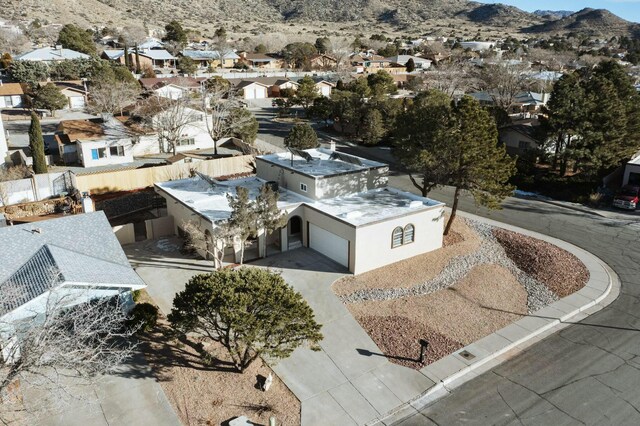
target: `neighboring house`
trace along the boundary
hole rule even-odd
[[[24,92],[21,84],[17,83],[0,83],[0,108],[21,108],[23,105],[23,100]]]
[[[335,84],[327,81],[325,80],[321,80],[316,82],[316,87],[317,89],[319,94],[326,97],[330,97],[334,87],[335,87]]]
[[[252,68],[265,69],[281,69],[285,67],[283,58],[274,55],[270,55],[255,53],[249,53],[245,52],[240,56],[241,62]]]
[[[268,98],[270,86],[266,84],[251,80],[242,80],[237,82],[234,86],[241,94],[243,99],[248,100],[259,99],[263,99]]]
[[[638,155],[628,162],[625,166],[622,185],[627,185],[640,186],[640,155]]]
[[[472,51],[482,51],[492,49],[496,47],[497,43],[498,42],[469,41],[460,42],[462,49],[469,49]]]
[[[511,155],[519,155],[538,150],[542,144],[537,138],[535,126],[520,124],[516,125],[510,125],[499,129],[499,139],[506,147],[507,153]]]
[[[150,67],[154,69],[176,69],[177,59],[167,51],[163,49],[147,49],[145,50],[139,50],[138,54],[141,68]],[[136,56],[134,51],[128,51],[130,63],[136,63]]]
[[[73,80],[71,81],[61,81],[51,82],[59,88],[61,92],[67,99],[67,106],[63,109],[82,109],[86,106],[88,93],[85,82],[80,80]],[[40,82],[39,85],[44,86],[50,82]]]
[[[173,216],[177,234],[183,234],[182,224],[189,222],[196,223],[206,235],[211,235],[217,222],[229,218],[230,212],[227,195],[234,195],[237,187],[246,187],[254,199],[266,183],[279,191],[278,208],[287,215],[288,221],[286,226],[267,237],[263,233],[258,239],[268,238],[267,245],[278,247],[282,252],[304,246],[308,247],[332,259],[353,273],[358,274],[437,249],[442,246],[443,220],[443,203],[387,187],[388,165],[346,154],[320,148],[292,153],[279,153],[256,157],[257,176],[220,182],[203,176],[155,184],[156,191],[167,200],[168,215]],[[239,245],[234,244],[234,252],[238,255]]]
[[[54,62],[77,59],[90,59],[89,55],[69,49],[61,48],[63,47],[58,45],[53,47],[40,48],[18,56],[13,60],[16,60],[46,62]]]
[[[76,161],[84,167],[89,167],[128,163],[133,162],[132,140],[123,125],[116,120],[112,119],[103,123],[98,120],[67,120],[61,121],[58,127],[58,133],[55,137],[58,147],[59,154],[66,164]]]
[[[186,50],[186,49],[181,52],[182,56],[188,57],[194,60],[198,64],[198,68],[202,69],[206,69],[210,66],[216,68],[220,67],[223,68],[232,68],[237,64],[240,58],[235,52],[231,51],[225,52],[221,55],[220,51],[210,50]]]
[[[97,299],[117,297],[129,308],[133,305],[132,292],[147,287],[131,267],[103,212],[94,212],[41,221],[36,224],[31,223],[0,228],[0,238],[4,247],[0,252],[0,292],[4,297],[0,306],[0,332],[15,333],[10,327],[17,322],[46,312],[47,306],[55,301],[63,307],[68,307]],[[6,361],[7,352],[3,352],[3,357]]]
[[[291,89],[295,91],[298,87],[298,83],[285,77],[254,77],[256,78],[238,79],[227,79],[236,89],[241,89],[245,86],[250,84],[251,82],[266,86],[267,88],[267,97],[280,97],[280,92],[284,89]],[[258,96],[262,96],[262,89],[258,88],[257,91]],[[249,98],[245,97],[245,99],[259,99],[255,97]],[[249,96],[253,95],[249,92]]]
[[[310,62],[311,68],[318,69],[328,69],[335,68],[337,64],[337,60],[329,55],[323,54],[319,54],[311,57]]]
[[[550,94],[542,92],[542,93],[527,91],[518,93],[514,98],[512,103],[507,112],[512,115],[518,115],[522,118],[529,118],[541,112],[542,107],[546,105],[550,97]],[[491,106],[496,105],[491,91],[480,91],[467,94],[480,102],[480,104],[484,106]]]
[[[125,64],[125,53],[124,49],[105,49],[101,54],[101,58],[104,59],[122,64]]]
[[[206,78],[202,77],[195,78],[193,77],[171,77],[169,78],[141,78],[139,81],[141,86],[147,93],[166,98],[175,99],[194,93],[200,93],[202,89],[202,85]]]
[[[398,66],[405,67],[409,59],[413,59],[415,66],[415,70],[425,70],[431,67],[432,62],[431,60],[420,57],[408,55],[399,55],[391,57],[385,58],[387,60],[394,66]]]

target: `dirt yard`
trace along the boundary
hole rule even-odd
[[[275,416],[279,425],[288,426],[300,424],[300,403],[294,395],[261,359],[256,360],[243,374],[235,372],[230,365],[221,364],[209,365],[200,357],[193,342],[177,340],[169,336],[168,322],[162,318],[155,330],[142,336],[141,349],[152,368],[154,374],[184,425],[219,425],[237,416],[244,415],[257,424],[268,424],[270,416]],[[260,385],[271,372],[273,379],[272,385],[267,392],[261,390]],[[223,357],[225,349],[221,347],[207,349]],[[150,301],[144,295],[141,301]]]
[[[582,288],[589,279],[588,270],[575,256],[555,246],[526,236],[458,218],[442,249],[360,275],[346,277],[334,283],[333,289],[354,316],[391,361],[412,368],[419,369],[545,306]],[[422,363],[418,362],[420,351],[419,339],[425,339],[429,344]]]

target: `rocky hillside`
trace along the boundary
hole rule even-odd
[[[586,8],[575,13],[563,18],[532,26],[523,30],[524,32],[533,33],[558,33],[569,32],[582,33],[597,36],[607,36],[621,34],[640,34],[640,24],[632,23],[621,18],[604,9],[596,9]]]
[[[347,22],[367,28],[366,23],[387,24],[399,29],[413,29],[417,31],[429,25],[457,28],[465,24],[507,29],[511,31],[548,32],[607,30],[622,32],[633,28],[629,23],[604,10],[587,9],[558,20],[552,15],[541,16],[523,11],[517,8],[500,4],[486,4],[465,0],[173,0],[169,1],[139,0],[0,0],[1,15],[4,19],[27,20],[38,18],[49,22],[72,23],[84,26],[106,26],[118,27],[130,24],[145,24],[150,28],[160,28],[171,20],[176,19],[194,28],[217,25],[224,22],[242,26],[246,29],[259,27],[255,23],[301,23],[318,24],[324,22]]]
[[[560,19],[566,17],[575,13],[575,11],[561,10],[551,11],[553,10],[537,10],[532,13],[546,19],[553,20]]]

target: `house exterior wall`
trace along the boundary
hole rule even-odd
[[[623,177],[623,185],[625,185],[630,184],[630,177],[632,182],[631,183],[636,184],[633,182],[636,178],[637,177],[633,174],[638,174],[637,178],[640,179],[640,164],[628,163],[627,163],[625,167],[625,169]]]
[[[282,168],[265,161],[260,158],[256,158],[256,166],[257,176],[268,181],[276,181],[281,186],[300,195],[313,199],[321,199],[347,195],[362,192],[373,189],[385,187],[387,183],[388,166],[381,168],[322,178],[315,178]],[[307,191],[301,190],[301,184],[306,185]]]
[[[413,214],[387,220],[377,223],[360,226],[356,230],[355,245],[354,249],[355,261],[353,266],[350,265],[350,271],[355,274],[359,274],[431,251],[441,248],[442,244],[444,219],[442,215],[443,207],[436,207],[429,210],[424,210]],[[403,227],[409,224],[413,224],[415,228],[415,235],[414,242],[397,247],[392,249],[392,232],[398,226]]]
[[[247,86],[242,89],[243,93],[243,99],[264,99],[268,97],[268,88],[264,86],[253,83]]]
[[[533,139],[519,132],[512,130],[507,130],[500,133],[500,139],[505,145],[508,153],[512,155],[517,155],[522,154],[527,151],[537,150],[539,144]]]
[[[90,167],[114,164],[121,164],[134,161],[131,148],[131,142],[128,138],[123,140],[110,140],[88,141],[83,141],[78,143],[78,159],[84,167]],[[110,148],[120,146],[122,147],[124,156],[112,155]],[[104,150],[104,157],[100,157],[96,158],[94,150]]]
[[[308,223],[312,223],[317,226],[323,229],[339,236],[349,241],[349,271],[355,273],[356,245],[356,227],[319,211],[312,207],[305,205],[303,207],[304,212],[303,223],[303,245],[309,247]]]
[[[5,96],[0,96],[0,108],[18,108],[22,107],[23,101],[23,99],[21,95],[9,95]]]

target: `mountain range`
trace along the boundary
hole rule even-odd
[[[0,8],[5,19],[45,19],[50,22],[71,23],[86,26],[111,26],[116,27],[128,24],[144,24],[159,27],[174,19],[194,27],[223,22],[250,25],[256,23],[283,23],[304,24],[333,23],[386,24],[398,30],[419,30],[439,25],[445,19],[451,28],[466,24],[508,29],[519,33],[582,33],[595,36],[631,35],[640,37],[640,24],[629,22],[603,9],[584,9],[575,13],[567,11],[538,11],[531,13],[504,4],[486,4],[464,0],[172,0],[166,2],[151,0],[0,0]]]

